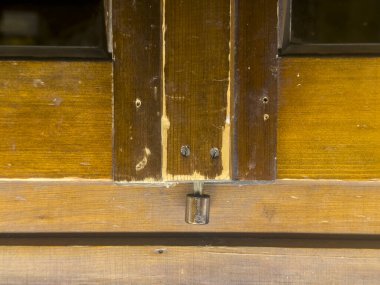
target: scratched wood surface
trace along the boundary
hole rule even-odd
[[[354,284],[378,284],[380,277],[380,253],[378,249],[345,249],[303,248],[247,247],[203,246],[186,247],[170,246],[40,246],[33,247],[27,246],[0,246],[0,266],[1,270],[0,283],[5,284],[39,284],[142,284],[290,284]]]
[[[112,170],[112,64],[108,62],[68,62],[4,61],[0,63],[0,178],[60,178],[69,177],[92,178],[111,178]]]
[[[0,182],[0,232],[5,233],[46,233],[61,232],[94,233],[98,232],[161,233],[171,232],[250,233],[371,234],[380,234],[380,214],[378,210],[380,203],[380,182],[327,182],[305,181],[278,181],[274,184],[246,185],[206,185],[205,192],[211,196],[210,223],[205,226],[192,226],[184,222],[186,195],[192,191],[192,184],[168,185],[146,185],[120,186],[105,182],[9,182]]]
[[[160,73],[161,47],[160,43],[161,27],[160,0],[144,0],[140,1],[130,0],[116,0],[112,2],[113,7],[114,71],[114,174],[114,179],[118,181],[155,180],[161,180],[161,99],[162,95]]]
[[[278,178],[315,179],[380,179],[380,116],[380,92],[378,85],[380,78],[380,60],[376,58],[285,58],[281,60],[281,69],[279,89],[278,165]]]
[[[233,84],[234,96],[232,105],[234,106],[233,113],[232,144],[233,178],[240,180],[273,180],[276,176],[275,162],[276,146],[277,69],[277,0],[241,0],[236,2],[234,17],[237,17],[234,24],[235,56],[233,73],[235,79]]]
[[[191,0],[165,0],[163,4],[164,74],[164,111],[162,123],[163,133],[163,168],[164,178],[168,180],[215,179],[230,179],[230,133],[229,102],[230,95],[229,82],[230,2],[226,0],[195,1]],[[183,157],[180,152],[181,146],[190,146],[190,157]],[[210,150],[215,147],[221,151],[218,159],[211,159]]]

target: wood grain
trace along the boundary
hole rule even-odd
[[[250,247],[187,247],[165,246],[84,246],[53,247],[0,246],[0,265],[1,271],[0,282],[4,284],[39,284],[146,284],[309,284],[377,284],[380,277],[380,251],[373,249],[333,249]]]
[[[279,99],[278,160],[278,178],[347,179],[380,179],[380,116],[380,92],[378,85],[380,78],[380,60],[376,58],[286,58],[281,60],[281,76],[279,88]]]
[[[232,143],[233,178],[240,180],[273,180],[276,176],[275,162],[276,148],[276,126],[277,116],[276,112],[277,102],[277,70],[278,66],[277,59],[277,0],[240,0],[235,2],[235,12],[234,17],[236,17],[234,28],[235,34],[235,42],[234,46],[235,56],[233,73],[234,77],[233,120]]]
[[[165,180],[222,179],[230,179],[230,159],[229,78],[230,4],[229,0],[194,1],[190,0],[164,0],[164,15],[163,32],[164,42],[164,75],[165,73],[163,128],[163,167]],[[181,146],[190,146],[191,153],[190,157],[182,157],[180,153]],[[216,146],[221,152],[219,159],[212,159],[210,155],[210,149]]]
[[[160,0],[144,0],[140,1],[130,0],[114,0],[113,5],[114,75],[114,157],[114,180],[122,181],[161,180],[161,127],[160,123],[161,113],[161,77],[160,73],[161,47],[160,37],[161,33]]]
[[[62,178],[69,177],[92,178],[111,178],[112,168],[112,65],[108,62],[78,62],[2,61],[0,67],[0,178]]]
[[[5,233],[75,233],[119,232],[140,233],[188,233],[192,232],[205,233],[239,233],[346,234],[369,235],[380,234],[380,214],[378,210],[380,206],[380,182],[327,182],[305,181],[278,181],[272,184],[244,185],[233,184],[227,185],[214,184],[206,185],[205,192],[211,196],[210,224],[203,226],[188,225],[184,222],[186,195],[192,191],[192,184],[169,185],[171,184],[119,186],[104,182],[23,182],[5,181],[0,183],[0,232]]]

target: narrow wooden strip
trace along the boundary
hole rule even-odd
[[[232,158],[234,165],[233,178],[241,180],[275,180],[276,131],[277,79],[277,30],[277,0],[240,0],[235,2],[235,40],[234,81],[233,115],[233,144]]]
[[[278,178],[345,179],[380,179],[380,116],[380,92],[378,85],[380,78],[380,59],[372,58],[286,58],[281,60],[279,113],[278,148]]]
[[[81,62],[5,61],[0,63],[0,178],[62,178],[69,177],[92,178],[112,178],[112,65],[108,62]]]
[[[273,184],[247,185],[206,185],[205,192],[211,196],[210,225],[198,226],[189,225],[184,222],[185,208],[185,196],[192,191],[192,184],[168,185],[117,186],[110,183],[60,182],[26,182],[2,181],[0,185],[0,229],[1,233],[105,232],[134,232],[138,233],[157,232],[275,233],[346,234],[380,234],[380,182],[347,183],[349,182],[279,181]]]
[[[348,284],[377,284],[380,277],[380,259],[379,250],[291,248],[235,247],[195,247],[153,246],[75,247],[57,247],[0,246],[0,265],[1,271],[0,282],[8,285],[17,284],[117,284],[221,284]]]
[[[121,181],[161,180],[161,135],[160,131],[161,105],[161,98],[160,61],[161,57],[160,38],[161,31],[160,20],[160,0],[144,0],[140,1],[130,0],[114,0],[113,5],[114,72],[114,180]]]
[[[163,169],[165,180],[220,179],[230,179],[230,153],[229,92],[229,75],[230,5],[229,0],[196,1],[190,0],[179,1],[175,0],[164,0],[164,68],[165,78],[164,110],[163,147],[168,149],[164,157]],[[182,157],[180,151],[182,146],[190,146],[190,157]],[[218,158],[212,159],[209,152],[213,148],[219,148],[220,154]]]

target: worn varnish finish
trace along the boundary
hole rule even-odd
[[[0,64],[0,178],[59,178],[70,177],[93,178],[111,178],[112,172],[112,64],[108,62],[59,62],[7,61]]]
[[[164,0],[164,15],[163,29],[164,47],[164,95],[163,134],[163,170],[166,180],[209,179],[229,179],[230,156],[229,79],[230,4],[228,0],[197,1],[189,0]],[[180,151],[182,145],[190,145],[191,155],[186,158],[181,156]],[[210,150],[213,146],[221,149],[221,156],[217,159],[211,159]]]
[[[160,127],[161,111],[161,96],[160,61],[161,57],[160,38],[161,31],[160,18],[160,0],[144,0],[140,1],[130,0],[114,0],[113,5],[114,74],[114,178],[119,181],[152,180],[161,180],[161,131]]]
[[[281,78],[279,88],[279,99],[278,160],[278,178],[349,179],[380,179],[380,116],[380,92],[378,85],[380,78],[380,60],[376,58],[332,58],[328,59],[306,58],[287,58],[281,60]]]
[[[111,183],[79,182],[73,183],[51,182],[38,183],[26,182],[0,182],[0,232],[5,233],[72,232],[129,232],[160,233],[164,232],[267,233],[355,234],[380,234],[380,183],[376,182],[348,183],[350,182],[279,181],[273,184],[264,184],[248,186],[236,185],[206,185],[205,193],[211,195],[210,222],[207,226],[195,226],[184,223],[186,194],[192,192],[192,185],[153,185],[118,186]]]
[[[270,180],[275,179],[276,132],[277,80],[277,33],[276,29],[277,23],[277,0],[240,0],[235,3],[235,15],[236,19],[234,25],[235,37],[234,53],[235,51],[234,72],[235,81],[234,85],[233,112],[233,134],[232,139],[233,143],[232,160],[234,164],[233,171],[233,178],[241,180]]]
[[[380,257],[378,249],[332,249],[256,247],[238,247],[208,246],[204,247],[152,246],[95,246],[89,247],[69,246],[65,247],[55,246],[41,247],[19,246],[0,246],[0,254],[1,282],[5,284],[39,284],[142,284],[283,284],[346,284],[377,284],[380,277]]]

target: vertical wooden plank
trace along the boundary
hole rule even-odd
[[[229,169],[230,161],[229,76],[230,4],[229,0],[164,0],[164,11],[163,33],[164,43],[164,64],[163,68],[164,76],[163,131],[163,176],[169,180],[204,179],[230,179]],[[214,146],[220,150],[220,158],[212,159],[209,152]],[[186,145],[190,147],[190,157],[181,156],[180,149]]]
[[[114,69],[114,179],[120,181],[161,180],[161,136],[160,132],[161,104],[161,97],[160,62],[161,58],[160,37],[160,22],[161,9],[159,0],[113,0],[113,7]]]
[[[232,142],[233,147],[232,154],[233,166],[233,178],[241,180],[271,180],[275,178],[276,119],[277,83],[277,34],[276,30],[277,22],[277,0],[235,0],[234,27],[235,35],[234,54],[235,58],[234,77],[233,120]]]

